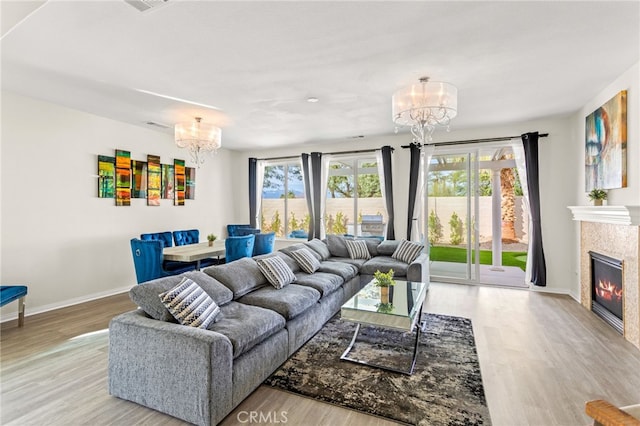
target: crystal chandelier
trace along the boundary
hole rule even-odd
[[[175,142],[178,147],[188,149],[192,159],[196,164],[198,168],[204,163],[204,158],[203,154],[210,153],[215,153],[221,146],[221,129],[210,124],[200,122],[202,117],[195,117],[195,121],[186,123],[179,123],[175,125]]]
[[[401,89],[394,93],[392,100],[392,108],[393,120],[396,125],[396,133],[399,126],[409,126],[413,137],[413,142],[424,144],[431,141],[433,132],[437,126],[445,127],[449,131],[450,122],[457,114],[457,89],[454,85],[444,82],[430,82],[428,77],[421,77],[418,83]]]

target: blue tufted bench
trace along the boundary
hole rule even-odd
[[[10,286],[0,286],[0,307],[5,305],[15,300],[18,300],[18,310],[19,314],[18,319],[18,324],[21,328],[24,324],[24,317],[25,307],[24,300],[27,294],[27,286],[12,285]]]

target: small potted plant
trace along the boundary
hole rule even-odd
[[[207,234],[207,238],[209,245],[209,246],[213,246],[214,241],[217,239],[217,236],[213,234],[209,234],[208,236]]]
[[[595,189],[591,190],[588,195],[589,199],[593,201],[594,206],[602,206],[602,201],[607,199],[607,192],[601,189]]]
[[[384,273],[378,270],[374,274],[374,282],[375,286],[380,288],[380,296],[382,304],[389,304],[389,287],[395,285],[395,281],[393,279],[394,272],[391,268],[388,273]]]

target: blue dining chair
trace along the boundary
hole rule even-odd
[[[199,229],[190,229],[192,230],[187,230],[173,231],[173,235],[174,241],[176,246],[179,246],[199,243]]]
[[[255,234],[255,241],[253,249],[253,256],[261,255],[266,254],[273,252],[275,244],[275,232],[271,232],[269,233],[261,233]]]
[[[171,269],[165,269],[163,262],[163,242],[156,240],[143,240],[134,238],[130,240],[131,247],[135,270],[138,284],[158,278],[172,275],[176,275],[188,271],[195,270],[195,265],[186,263],[182,263],[182,265],[177,265]]]
[[[252,257],[255,240],[255,234],[250,234],[250,235],[234,237],[229,237],[225,239],[225,262],[228,263],[244,257]]]
[[[28,287],[21,285],[9,285],[5,286],[0,286],[0,306],[3,306],[13,301],[18,300],[18,327],[23,327],[24,323],[25,309],[25,299],[28,292]]]
[[[168,231],[165,232],[151,233],[140,234],[140,239],[145,241],[152,240],[157,240],[162,241],[165,247],[173,247],[172,233]]]
[[[245,233],[241,234],[238,230],[243,229],[255,229],[249,224],[228,224],[227,227],[228,236],[230,237],[248,235]],[[250,232],[253,233],[255,232]]]

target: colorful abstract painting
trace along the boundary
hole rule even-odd
[[[175,159],[174,162],[175,187],[174,196],[174,205],[181,206],[185,205],[185,161],[183,160]]]
[[[174,166],[167,164],[162,164],[162,198],[174,200],[174,187],[175,183],[174,172]]]
[[[133,174],[132,191],[132,198],[147,198],[147,163],[142,161],[131,160],[131,166]]]
[[[195,199],[195,177],[196,169],[194,168],[186,167],[185,175],[186,177],[186,193],[185,198],[191,200]]]
[[[589,192],[593,189],[609,189],[627,187],[627,91],[621,91],[615,96],[591,114],[586,117],[585,138],[585,191]]]
[[[161,170],[160,157],[155,155],[147,155],[147,205],[152,206],[160,206],[161,188]]]
[[[98,198],[115,198],[115,157],[98,155]]]
[[[131,160],[129,151],[120,150],[116,150],[116,206],[129,206],[131,197]]]

